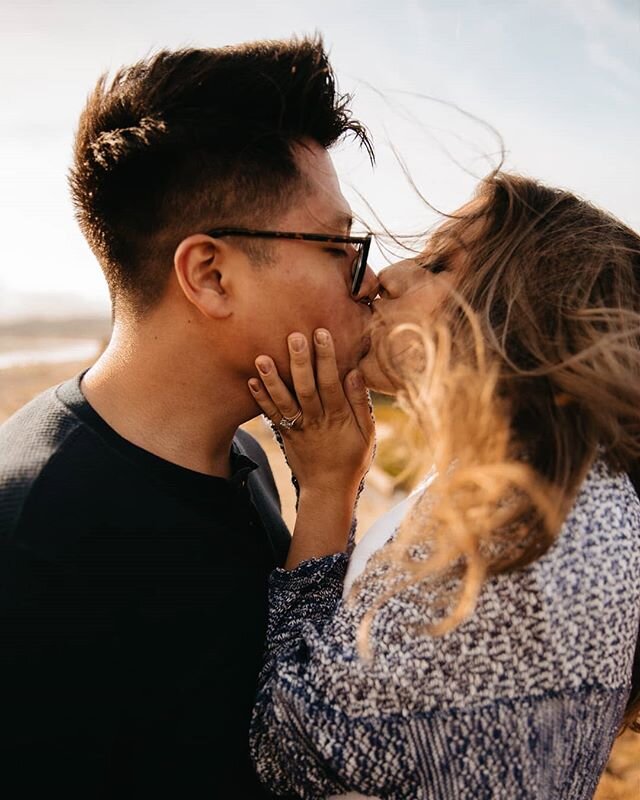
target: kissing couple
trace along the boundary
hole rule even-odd
[[[368,131],[352,114],[318,38],[202,50],[163,51],[98,82],[78,122],[70,184],[79,224],[105,275],[113,305],[113,336],[93,367],[32,400],[0,428],[0,487],[3,755],[0,783],[25,798],[58,791],[68,797],[300,798],[373,797],[387,800],[591,799],[619,729],[635,724],[640,707],[640,498],[640,237],[612,216],[565,191],[498,170],[480,181],[474,194],[408,257],[375,275],[366,262],[372,233],[351,231],[352,216],[327,151],[350,134],[374,157]],[[369,390],[395,396],[407,418],[404,444],[415,489],[401,504],[356,536],[356,505],[375,447]],[[240,426],[263,412],[279,435],[299,494],[293,538],[280,517],[278,494],[263,450]]]

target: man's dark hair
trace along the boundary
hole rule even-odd
[[[265,41],[215,49],[187,49],[175,52],[164,51],[119,71],[109,84],[106,75],[101,76],[81,116],[76,137],[70,183],[79,225],[104,270],[114,306],[123,299],[139,313],[151,307],[162,295],[170,273],[174,250],[185,236],[218,226],[264,224],[288,208],[301,184],[293,146],[309,138],[327,149],[348,132],[356,136],[372,158],[372,147],[365,128],[350,116],[348,95],[340,95],[321,38],[280,41]]]

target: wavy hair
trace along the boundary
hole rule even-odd
[[[379,336],[379,361],[398,390],[398,399],[407,416],[406,435],[414,453],[407,470],[417,476],[435,465],[437,477],[418,500],[390,545],[379,552],[374,561],[390,568],[389,587],[369,611],[360,628],[360,649],[366,649],[369,627],[380,606],[401,589],[424,580],[441,587],[442,617],[429,631],[440,636],[471,615],[486,577],[521,568],[539,559],[553,543],[596,454],[617,471],[628,471],[637,489],[640,452],[640,237],[623,223],[572,194],[517,175],[497,171],[482,182],[469,209],[449,218],[434,236],[431,246],[444,261],[453,250],[464,249],[464,267],[432,326],[406,324]],[[640,638],[625,723],[640,732]],[[393,340],[401,335],[411,340],[400,363],[394,356]]]

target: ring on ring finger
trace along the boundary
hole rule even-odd
[[[277,425],[282,429],[288,431],[294,429],[296,424],[302,417],[302,410],[300,409],[292,418],[288,418],[283,415]]]

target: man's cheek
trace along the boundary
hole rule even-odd
[[[341,378],[344,378],[347,373],[355,364],[355,360],[353,352],[353,347],[349,347],[347,343],[339,338],[334,337],[337,365],[339,374]]]
[[[290,367],[288,354],[282,356],[279,358],[274,358],[278,374],[291,391],[293,388],[293,384]]]

